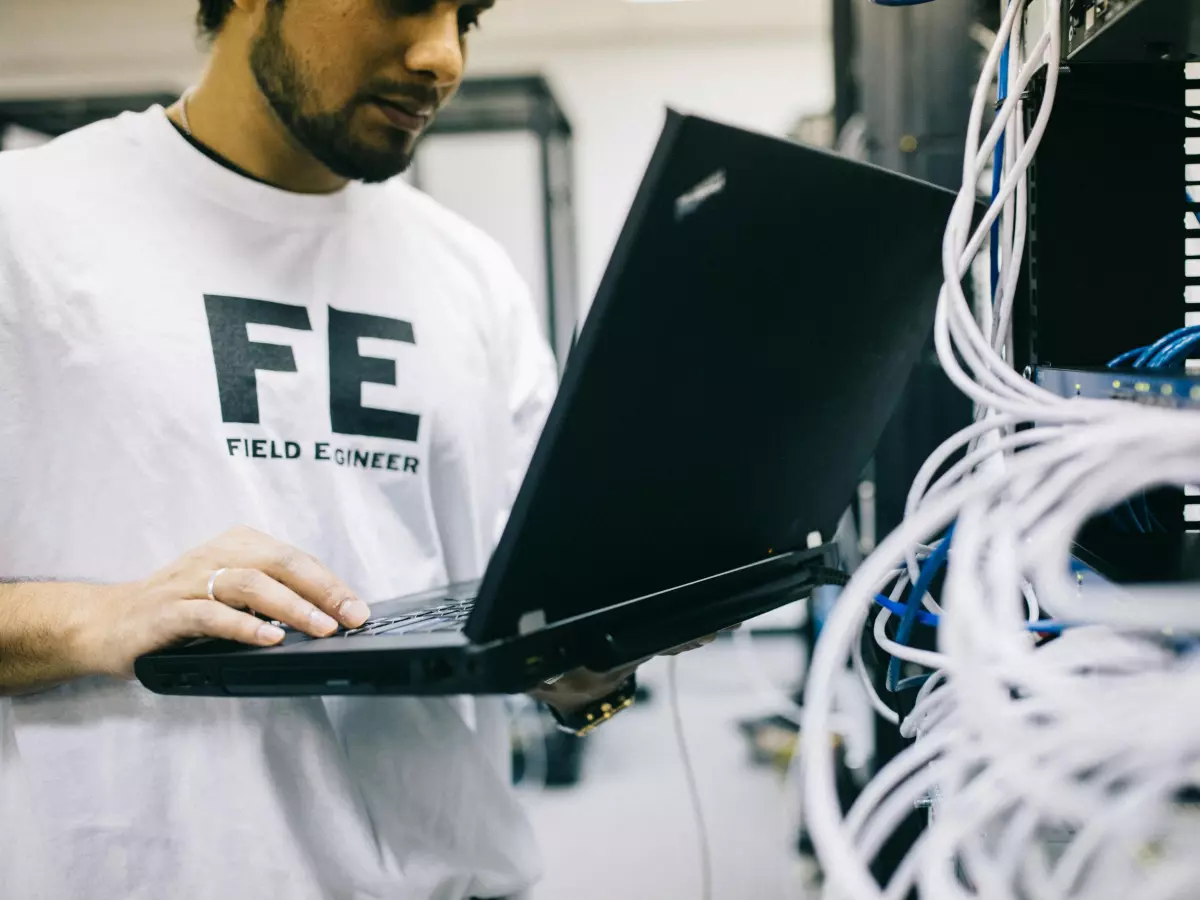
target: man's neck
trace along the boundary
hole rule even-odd
[[[316,194],[336,192],[345,186],[347,180],[334,174],[299,145],[275,114],[247,68],[227,65],[218,46],[200,85],[187,96],[187,130],[194,139],[258,179],[294,192]],[[183,128],[182,99],[166,111],[171,120]]]

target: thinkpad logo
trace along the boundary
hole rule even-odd
[[[692,214],[707,201],[724,190],[726,186],[726,174],[724,170],[718,170],[686,193],[677,198],[675,203],[676,213],[676,220],[680,221]]]

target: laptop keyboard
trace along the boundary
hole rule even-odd
[[[473,607],[475,597],[455,599],[447,599],[437,606],[416,610],[400,615],[371,619],[358,628],[345,630],[339,633],[344,637],[389,635],[457,631],[464,627]]]

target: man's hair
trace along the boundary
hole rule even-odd
[[[209,38],[215,37],[220,30],[234,5],[233,0],[200,0],[200,7],[197,17],[197,24],[202,34]]]

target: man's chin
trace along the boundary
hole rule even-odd
[[[393,151],[387,154],[363,152],[345,152],[316,155],[335,175],[349,180],[372,184],[384,182],[403,174],[412,164],[412,152],[407,152],[400,154]]]

